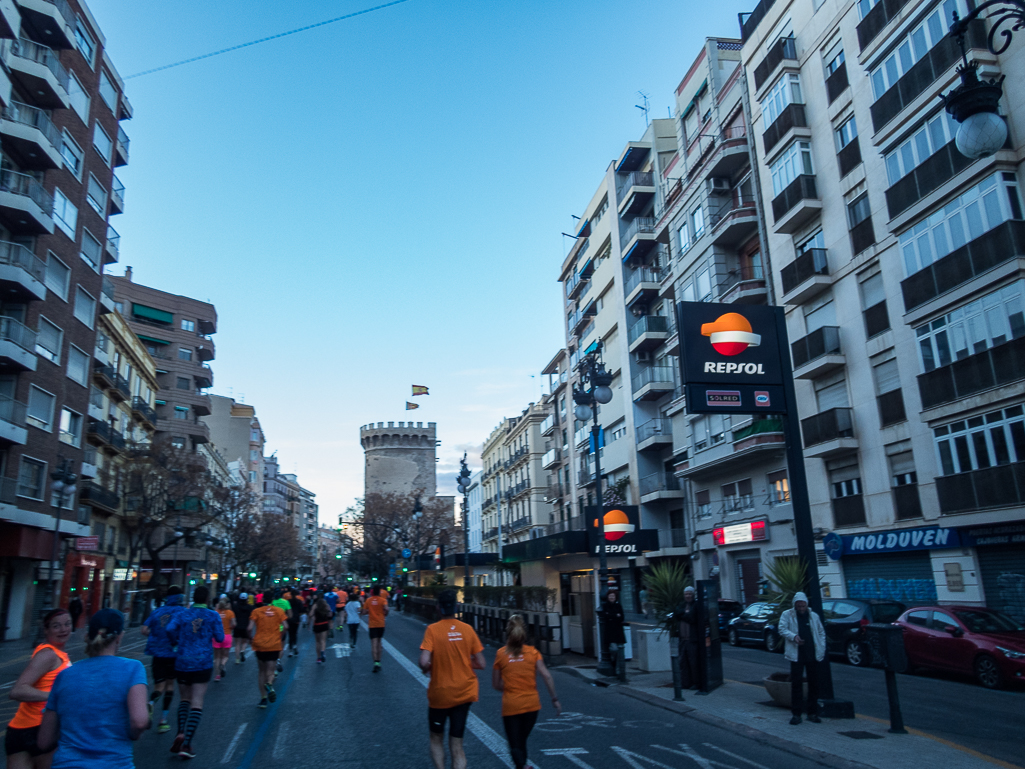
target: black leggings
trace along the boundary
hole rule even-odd
[[[359,628],[359,624],[348,623],[348,627],[350,640],[350,645],[353,646],[355,645]]]
[[[527,762],[527,740],[535,724],[540,711],[532,711],[511,716],[503,716],[503,721],[511,756],[516,769],[523,769]]]
[[[297,649],[298,641],[298,633],[300,625],[300,622],[296,621],[289,621],[287,624],[289,646],[293,651]]]

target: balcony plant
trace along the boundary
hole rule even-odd
[[[692,583],[682,562],[660,562],[650,567],[644,577],[644,584],[647,589],[647,598],[653,607],[658,628],[664,632],[668,632],[671,639],[677,638],[677,624],[670,616],[683,601],[685,588]]]

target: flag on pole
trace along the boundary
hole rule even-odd
[[[428,386],[412,385],[412,396],[429,395]]]
[[[406,410],[412,410],[417,409],[419,408],[419,404],[413,403],[407,401],[406,404]]]

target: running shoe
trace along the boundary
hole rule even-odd
[[[276,692],[273,686],[269,683],[265,685],[267,693],[267,699],[272,703],[276,701]]]
[[[235,664],[240,664],[242,660],[238,657],[236,656],[235,660]]]
[[[259,708],[267,708],[268,704],[268,700],[266,697],[262,699],[261,700],[258,705]]]
[[[218,674],[214,676],[214,681],[219,683],[222,677],[219,672]]]
[[[153,700],[149,700],[147,704],[149,717],[152,718],[153,712]]]
[[[277,673],[283,673],[284,671],[283,666],[280,660],[281,659],[279,659],[276,664],[276,669]]]
[[[381,666],[380,662],[374,662],[373,672],[376,673],[380,672],[381,668]]]
[[[194,750],[191,745],[185,745],[179,753],[179,756],[185,759],[191,759],[196,757],[196,754]]]
[[[185,737],[183,733],[179,733],[176,737],[170,748],[169,752],[173,754],[179,754],[185,742]]]
[[[242,662],[245,662],[246,658],[245,652],[241,652],[240,654],[240,658]]]
[[[165,721],[160,721],[157,726],[157,733],[162,734],[168,732],[170,729],[170,725]]]

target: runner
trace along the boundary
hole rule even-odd
[[[249,618],[253,608],[249,601],[249,595],[243,592],[239,595],[239,599],[234,604],[234,611],[236,619],[236,624],[233,635],[235,647],[235,663],[239,664],[245,661],[245,650],[248,644],[249,632]]]
[[[355,649],[360,620],[361,604],[359,600],[356,596],[351,596],[345,605],[345,611],[346,623],[348,627],[350,642],[349,644],[351,649]]]
[[[298,633],[302,619],[305,617],[306,613],[305,605],[301,597],[297,594],[293,594],[293,598],[289,599],[290,611],[290,615],[288,619],[288,636],[290,651],[289,656],[298,656]]]
[[[153,689],[149,699],[149,707],[151,716],[157,700],[163,697],[162,714],[156,730],[160,735],[169,731],[168,714],[174,697],[175,669],[176,652],[174,643],[167,635],[166,629],[169,622],[179,613],[185,610],[183,603],[184,599],[181,587],[173,584],[167,591],[164,604],[153,611],[140,628],[141,634],[148,637],[144,653],[152,656],[151,667],[154,682]]]
[[[365,600],[360,613],[368,616],[369,635],[371,642],[372,655],[374,662],[373,673],[379,672],[381,668],[381,653],[382,645],[381,640],[384,636],[386,617],[390,610],[386,597],[380,595],[380,588],[375,585],[372,589],[372,595]]]
[[[272,605],[284,611],[287,619],[291,620],[291,607],[288,601],[283,598],[280,591],[275,591]],[[284,649],[287,638],[287,621],[281,625],[281,632],[282,650]],[[276,673],[283,673],[283,666],[280,657],[276,663]]]
[[[226,596],[222,596],[217,605],[216,609],[222,621],[224,633],[224,640],[220,642],[214,641],[213,646],[214,650],[215,676],[215,681],[220,681],[222,677],[226,676],[226,666],[233,642],[233,633],[237,623],[236,617]]]
[[[333,620],[338,611],[338,607],[339,595],[334,586],[329,585],[326,593],[324,597],[330,609]],[[333,638],[334,636],[333,626],[329,626],[329,637]]]
[[[557,697],[553,679],[538,651],[525,643],[527,635],[523,618],[515,613],[509,619],[506,629],[506,645],[497,651],[492,672],[492,684],[494,689],[502,692],[502,716],[511,756],[516,769],[524,769],[527,765],[527,739],[536,722],[541,707],[536,678],[539,673],[545,683],[557,714],[561,716],[561,705]]]
[[[191,743],[202,717],[205,694],[212,675],[213,661],[213,641],[224,643],[225,637],[221,616],[207,606],[209,588],[203,584],[194,590],[192,607],[176,614],[166,627],[168,637],[176,642],[177,650],[175,668],[180,694],[178,713],[178,732],[170,749],[172,753],[191,760],[196,754]]]
[[[318,663],[325,663],[325,658],[326,644],[328,632],[330,628],[332,617],[329,606],[325,599],[321,598],[314,605],[310,612],[310,620],[315,637]]]
[[[340,589],[337,591],[338,601],[336,605],[335,613],[338,618],[337,630],[343,630],[342,620],[345,618],[344,610],[349,598],[348,594],[344,589]]]
[[[55,769],[87,767],[126,769],[133,767],[132,745],[151,724],[147,708],[145,668],[139,661],[116,656],[123,637],[124,617],[119,611],[107,607],[95,613],[89,620],[85,650],[88,657],[63,671],[56,679],[46,704],[39,733],[39,748],[45,751],[56,749],[52,765]]]
[[[11,689],[9,696],[20,704],[14,717],[7,726],[5,737],[5,748],[8,769],[47,769],[50,765],[51,755],[40,750],[38,746],[38,734],[43,718],[44,707],[57,675],[72,663],[63,648],[73,633],[72,618],[69,612],[63,609],[55,609],[45,615],[42,622],[46,640],[36,647],[28,664]]]
[[[266,708],[269,702],[276,701],[276,693],[273,686],[276,675],[276,666],[282,650],[281,625],[288,620],[285,612],[277,606],[266,603],[253,611],[250,617],[250,625],[249,630],[252,646],[258,662],[258,686],[261,698],[258,707]]]
[[[446,720],[450,719],[449,742],[453,769],[466,769],[466,758],[463,746],[465,727],[471,704],[479,699],[479,682],[473,670],[485,668],[483,647],[473,628],[455,618],[456,594],[454,590],[446,590],[438,595],[438,608],[442,615],[441,619],[427,627],[421,646],[420,667],[430,678],[428,690],[430,742],[430,753],[436,769],[445,769],[444,732]]]

